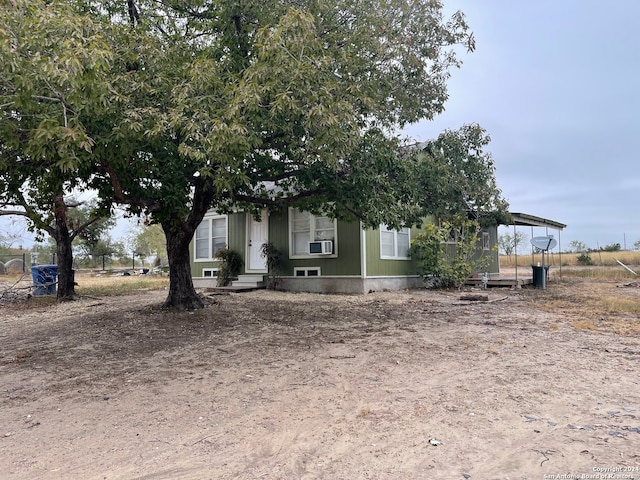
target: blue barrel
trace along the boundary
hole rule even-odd
[[[58,269],[57,265],[39,265],[31,267],[34,287],[34,295],[38,296],[41,295],[52,295],[56,294],[56,286]]]

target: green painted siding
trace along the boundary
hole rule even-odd
[[[366,244],[367,254],[366,258],[367,266],[367,277],[386,276],[413,275],[417,274],[415,263],[411,260],[399,259],[382,259],[380,245],[380,229],[366,229]],[[410,230],[410,241],[421,231],[415,227]]]
[[[193,241],[190,246],[190,256],[191,260],[190,264],[191,268],[191,273],[192,277],[197,277],[195,278],[203,277],[203,269],[217,268],[217,262],[212,261],[194,262],[193,258]],[[215,276],[215,274],[212,275]]]
[[[473,265],[473,273],[478,273],[480,274],[486,272],[493,274],[499,274],[499,257],[497,247],[497,227],[491,227],[482,231],[490,233],[489,234],[489,250],[483,250],[482,232],[478,233],[478,240],[476,244],[476,250],[474,254],[471,258]],[[446,244],[446,250],[447,254],[453,257],[455,254],[456,248],[455,244]]]
[[[246,225],[247,219],[245,213],[235,213],[228,216],[228,240],[229,244],[227,247],[238,252],[242,255],[243,259],[246,254]]]
[[[487,251],[483,250],[482,237],[482,233],[479,234],[480,236],[477,246],[477,253],[471,258],[475,261],[482,258],[481,263],[483,268],[474,268],[479,271],[473,273],[482,273],[486,272],[495,274],[499,273],[499,253],[497,247],[497,227],[491,227],[482,231],[489,233],[489,244],[490,250]]]
[[[286,210],[282,212],[271,212],[269,216],[269,239],[276,249],[281,252],[283,261],[285,261],[288,257],[288,220]],[[287,266],[283,265],[283,270]]]
[[[288,211],[272,212],[270,216],[269,233],[269,239],[282,254],[281,276],[293,276],[295,267],[319,267],[323,276],[350,275],[361,276],[360,265],[360,230],[358,222],[350,222],[338,221],[337,228],[337,249],[338,257],[321,256],[299,259],[289,259],[289,228]]]
[[[289,232],[288,209],[278,212],[271,212],[269,216],[269,239],[282,254],[281,276],[293,276],[295,267],[319,267],[323,276],[362,276],[361,265],[361,244],[362,232],[359,222],[351,222],[337,221],[337,249],[338,257],[322,256],[298,259],[289,259]],[[375,277],[413,275],[417,274],[415,263],[410,260],[380,259],[380,231],[376,229],[367,229],[364,233],[367,251],[366,258],[366,277]],[[247,217],[245,213],[237,213],[228,216],[228,236],[229,248],[236,250],[245,258],[246,254],[246,239]],[[489,266],[481,270],[493,273],[499,273],[498,251],[494,248],[497,243],[497,228],[489,228],[491,251],[482,251],[482,241],[478,245],[478,252],[490,258]],[[190,246],[191,272],[193,277],[203,277],[202,270],[216,267],[216,262],[193,262],[193,241]],[[411,241],[420,233],[421,229],[411,228]]]
[[[227,217],[227,228],[228,248],[238,251],[244,258],[245,254],[245,249],[244,245],[245,241],[246,217],[243,212],[238,214],[232,214]],[[217,268],[218,262],[214,261],[194,262],[194,241],[191,241],[189,249],[191,273],[192,277],[198,278],[203,277],[203,269]]]

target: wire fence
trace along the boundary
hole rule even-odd
[[[27,273],[27,256],[26,252],[21,254],[0,254],[0,273]]]

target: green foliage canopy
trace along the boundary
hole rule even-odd
[[[496,184],[494,163],[490,152],[485,151],[491,140],[486,131],[477,124],[467,124],[456,130],[446,130],[434,140],[426,142],[420,146],[426,155],[420,166],[422,170],[418,175],[418,180],[415,184],[416,196],[424,195],[421,204],[425,210],[439,218],[451,220],[466,214],[477,220],[483,226],[494,226],[501,223],[506,223],[508,219],[508,206]]]
[[[439,2],[397,0],[393,2],[342,0],[327,6],[321,2],[244,3],[210,2],[165,3],[159,12],[157,2],[139,2],[128,26],[117,22],[125,17],[116,2],[110,4],[118,33],[115,43],[114,84],[118,94],[112,106],[114,140],[95,149],[117,201],[131,205],[132,211],[151,215],[156,222],[173,224],[173,229],[191,227],[190,214],[206,204],[222,210],[238,207],[252,209],[295,204],[310,209],[330,208],[335,216],[361,217],[374,226],[384,217],[389,224],[415,217],[415,206],[407,201],[386,201],[400,190],[388,173],[406,168],[397,157],[398,140],[384,133],[424,118],[431,118],[443,110],[449,69],[460,64],[451,47],[461,44],[472,50],[474,41],[460,12],[444,22]]]
[[[107,79],[112,52],[104,39],[102,25],[88,16],[79,14],[70,3],[35,0],[3,0],[0,21],[0,205],[18,208],[9,212],[25,216],[30,220],[32,229],[39,232],[46,231],[56,240],[59,269],[58,298],[64,299],[74,295],[72,240],[98,218],[108,212],[110,200],[104,202],[97,217],[81,224],[68,224],[69,196],[77,189],[90,186],[94,169],[88,158],[95,144],[84,124],[84,119],[100,115],[111,91]]]

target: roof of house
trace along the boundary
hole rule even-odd
[[[550,227],[559,230],[565,229],[567,225],[556,221],[528,214],[523,213],[519,213],[509,212],[513,220],[507,225],[525,226]]]

